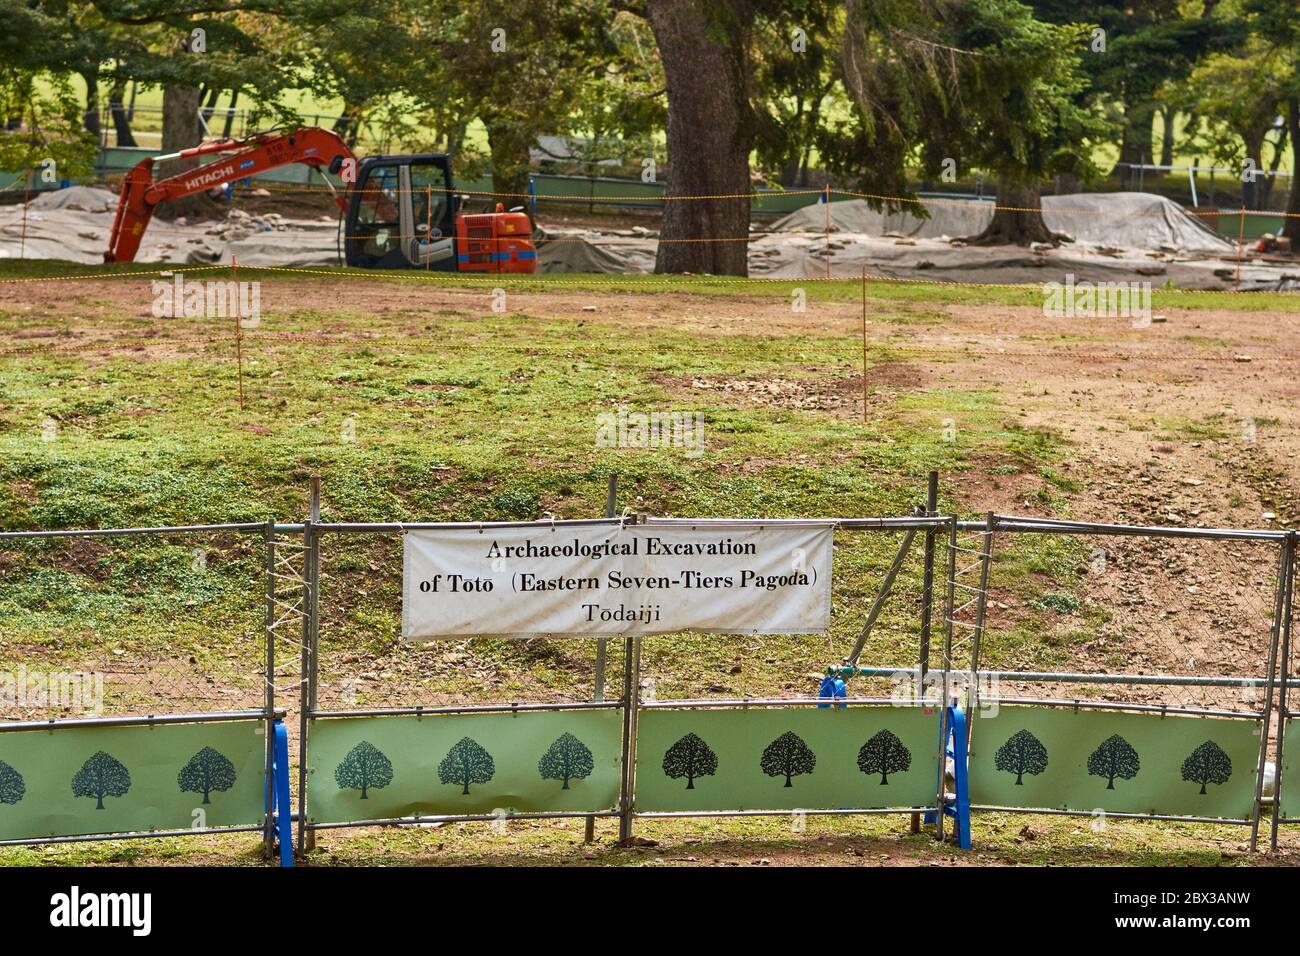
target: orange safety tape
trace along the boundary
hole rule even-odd
[[[1145,351],[1118,343],[1119,350],[1112,352],[1078,352],[1069,344],[1042,350],[995,350],[949,346],[896,345],[885,342],[871,342],[870,347],[879,353],[954,355],[993,358],[1054,358],[1066,353],[1072,358],[1108,363],[1120,361],[1175,362],[1238,362],[1233,354],[1185,354]],[[101,349],[137,351],[153,346],[174,345],[179,342],[201,345],[228,345],[233,337],[185,333],[145,339],[112,339],[69,345],[38,345],[0,349],[0,355],[22,355],[90,351]],[[639,342],[616,345],[585,343],[578,349],[572,345],[529,342],[511,343],[495,339],[491,342],[422,342],[425,351],[469,351],[480,348],[503,349],[526,353],[551,352],[566,354],[593,352],[620,354],[644,348]],[[327,346],[331,345],[369,347],[380,345],[410,348],[411,338],[311,333],[244,332],[244,341],[285,342]],[[752,348],[720,345],[698,346],[669,344],[663,351],[708,354],[731,352],[751,354]],[[1256,363],[1300,361],[1300,352],[1280,352],[1251,357]],[[855,334],[848,337],[828,337],[829,342],[857,349],[861,344]],[[779,338],[761,340],[764,347],[780,342]]]
[[[601,284],[658,283],[678,287],[689,293],[691,286],[760,284],[764,283],[801,284],[824,282],[861,282],[862,273],[840,276],[771,277],[765,276],[725,276],[681,274],[593,274],[580,279],[567,279],[563,273],[492,273],[438,272],[412,268],[409,274],[386,272],[379,274],[366,271],[242,265],[244,272],[275,272],[318,276],[335,279],[354,279],[374,282],[401,281],[448,285],[500,284],[504,283],[586,288]],[[106,278],[125,278],[230,269],[230,264],[198,266],[178,264],[168,268],[159,270],[8,279],[0,279],[0,284],[67,281]],[[1038,286],[1034,283],[1001,283],[966,281],[953,279],[900,277],[866,273],[865,277],[873,283],[909,284],[1032,291]],[[1239,296],[1244,292],[1232,289],[1153,288],[1153,292],[1174,294]],[[1247,290],[1246,294],[1291,295],[1300,294],[1300,290]]]
[[[168,274],[180,272],[193,272],[209,270],[228,270],[231,266],[227,264],[215,265],[189,265],[178,264],[152,271],[127,271],[103,273],[79,274],[59,276],[14,278],[0,279],[0,284],[70,281],[89,279],[112,278],[126,278]],[[37,262],[45,260],[32,259],[27,261]]]
[[[603,283],[616,284],[631,281],[649,283],[659,282],[687,286],[694,284],[733,284],[835,282],[861,282],[861,273],[844,276],[771,277],[761,276],[713,276],[682,274],[603,274],[577,280],[561,278],[564,274],[557,274],[426,272],[414,270],[412,275],[388,274],[381,276],[355,272],[334,272],[301,268],[262,266],[248,268],[266,271],[320,275],[336,278],[387,279],[440,282],[444,284],[483,283],[500,284],[503,280],[519,284],[533,282],[544,285],[587,287]],[[932,278],[905,278],[866,273],[866,279],[879,283],[942,285],[978,288],[1000,288],[1033,291],[1037,285],[1030,283],[991,283]],[[1236,290],[1161,288],[1152,291],[1164,293],[1242,295]],[[1275,295],[1293,295],[1292,291],[1253,290],[1257,293]]]
[[[888,203],[928,205],[966,205],[1012,212],[1043,212],[1043,207],[1002,206],[982,200],[950,199],[939,197],[904,197],[831,188],[828,192],[821,189],[788,190],[759,193],[681,195],[647,195],[643,194],[586,196],[562,194],[538,194],[452,189],[453,194],[488,197],[559,200],[577,204],[612,202],[645,202],[746,199],[756,201],[803,195],[826,195],[868,199]],[[1189,215],[1234,217],[1243,214],[1300,218],[1300,213],[1238,208],[1203,213],[1185,209]],[[285,194],[307,193],[333,196],[328,187],[276,187],[267,191]],[[1110,215],[1106,211],[1068,207],[1050,210],[1054,213],[1068,212],[1086,215]],[[383,189],[387,195],[410,193],[423,195],[428,192],[425,188]],[[1162,210],[1124,214],[1128,216],[1164,215]],[[1108,195],[1105,191],[1080,195]],[[263,186],[242,188],[266,188],[270,183]]]

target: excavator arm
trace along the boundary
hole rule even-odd
[[[172,154],[144,159],[128,172],[123,182],[108,249],[104,255],[105,262],[132,262],[155,209],[160,203],[197,193],[218,185],[292,163],[300,163],[338,174],[345,161],[352,160],[352,170],[356,168],[355,157],[337,134],[321,128],[303,128],[289,133],[277,132],[264,133],[242,141],[224,140],[204,144]],[[158,162],[214,154],[231,154],[157,182],[153,182],[153,165]],[[346,208],[346,199],[336,195],[335,200],[342,210]]]

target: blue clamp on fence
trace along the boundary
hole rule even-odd
[[[530,176],[528,182],[528,191],[530,214],[533,220],[536,221],[536,195],[534,178]]]
[[[958,707],[947,707],[946,712],[947,740],[942,748],[940,786],[944,788],[944,816],[954,820],[958,846],[965,851],[971,849],[970,808],[968,777],[968,755],[966,714]],[[953,763],[954,793],[951,801],[946,796],[946,761],[950,756]],[[937,821],[936,810],[930,809],[924,815],[924,824],[933,826]]]
[[[944,755],[953,757],[954,797],[951,802],[945,800],[945,813],[954,819],[958,845],[963,850],[971,850],[970,805],[968,779],[968,756],[966,715],[959,707],[948,707],[947,711],[948,739]]]
[[[268,805],[278,837],[281,867],[293,867],[292,811],[289,787],[289,767],[287,731],[282,720],[275,720],[273,726],[272,763],[267,796]]]
[[[829,675],[821,681],[818,693],[818,698],[843,699],[847,697],[847,685],[841,678]],[[820,709],[830,708],[831,703],[815,705]],[[847,705],[842,703],[835,705],[837,709],[844,709]]]

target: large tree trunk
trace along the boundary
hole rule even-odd
[[[83,124],[85,129],[95,136],[97,143],[100,138],[101,130],[101,125],[99,113],[99,84],[97,72],[92,70],[81,74],[87,88],[86,97],[86,109],[83,115]]]
[[[1286,211],[1289,215],[1285,220],[1282,234],[1291,239],[1293,250],[1300,251],[1300,101],[1293,100],[1288,103],[1286,118],[1287,127],[1292,153],[1292,172],[1290,191]]]
[[[240,91],[237,87],[232,90],[230,103],[224,117],[222,136],[223,140],[231,138],[235,116]]]
[[[1036,184],[1028,184],[1004,178],[999,179],[996,200],[997,209],[990,224],[978,235],[969,237],[964,241],[976,245],[1029,245],[1034,242],[1056,244],[1069,238],[1061,234],[1052,232],[1046,225],[1041,209],[1040,187]]]
[[[467,132],[468,120],[460,120],[446,134],[446,152],[454,168],[459,159]]]
[[[489,143],[495,200],[510,208],[521,205],[531,215],[527,201],[524,197],[527,192],[530,167],[530,149],[534,137],[514,123],[490,120],[486,123]]]
[[[669,163],[665,207],[656,262],[656,273],[696,273],[747,276],[747,240],[749,231],[751,182],[748,158],[754,142],[754,122],[749,99],[748,42],[755,15],[750,0],[712,0],[708,4],[689,0],[647,0],[647,10],[665,72],[668,100],[667,145]],[[737,196],[716,200],[683,199],[674,201],[675,196]]]
[[[163,109],[162,152],[167,154],[199,145],[202,135],[198,112],[200,92],[197,87],[170,85],[164,88]],[[205,218],[217,215],[218,206],[201,193],[159,205],[157,214],[160,218],[171,219],[183,216],[190,218]],[[199,165],[202,160],[192,158],[162,162],[155,168],[155,181],[167,178]]]
[[[359,135],[362,106],[345,102],[343,110],[336,120],[333,126],[333,131],[344,139],[349,148],[355,149]]]
[[[1172,166],[1174,151],[1175,125],[1177,112],[1173,107],[1166,106],[1161,108],[1162,128],[1162,140],[1160,160],[1160,166]]]
[[[1147,164],[1151,162],[1153,144],[1153,122],[1157,107],[1152,103],[1141,103],[1133,105],[1126,106],[1125,123],[1118,161],[1114,172],[1125,180],[1125,184],[1135,189],[1140,177],[1139,172],[1129,167]]]
[[[796,147],[791,149],[782,168],[778,181],[785,189],[794,188],[798,177],[802,152],[800,148]],[[796,99],[796,108],[791,123],[795,130],[795,136],[800,137],[802,133],[805,102],[803,95],[798,95]]]
[[[1277,175],[1289,137],[1289,132],[1284,125],[1277,140],[1269,166],[1267,175],[1263,177],[1259,197],[1259,209],[1268,209],[1272,201],[1272,191],[1277,182]]]
[[[1263,130],[1256,129],[1241,131],[1245,157],[1253,162],[1254,174],[1251,181],[1242,180],[1242,204],[1245,209],[1255,210],[1262,208],[1261,196],[1266,196],[1267,187],[1265,170],[1262,161],[1263,144],[1267,130],[1266,126]]]
[[[136,147],[137,143],[130,128],[130,119],[124,101],[127,80],[123,77],[117,77],[114,81],[109,94],[110,111],[115,133],[115,142],[117,146],[128,147]]]
[[[204,105],[202,113],[202,118],[204,123],[209,123],[213,115],[221,90],[215,86],[207,92],[207,99]]]

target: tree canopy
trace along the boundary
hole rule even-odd
[[[330,103],[335,130],[374,151],[448,151],[462,175],[490,171],[503,203],[520,206],[543,141],[567,140],[563,157],[590,174],[606,161],[665,182],[667,197],[656,269],[744,275],[754,186],[814,189],[829,181],[886,206],[912,202],[919,182],[977,178],[996,183],[1000,205],[1023,212],[1000,212],[978,242],[1056,242],[1036,209],[1044,186],[1067,190],[1104,174],[1183,155],[1277,170],[1300,157],[1300,18],[1277,0],[868,0],[486,0],[470,5],[450,0],[401,0],[369,7],[338,0],[194,0],[0,0],[6,30],[0,38],[0,166],[22,172],[50,159],[61,179],[90,175],[104,100],[118,145],[136,144],[126,90],[162,90],[162,148],[184,148],[228,131],[236,103],[253,127],[303,122],[303,96]],[[1267,198],[1267,180],[1245,199],[1257,206]],[[1288,208],[1300,212],[1294,176]],[[1300,214],[1286,228],[1300,238]]]

